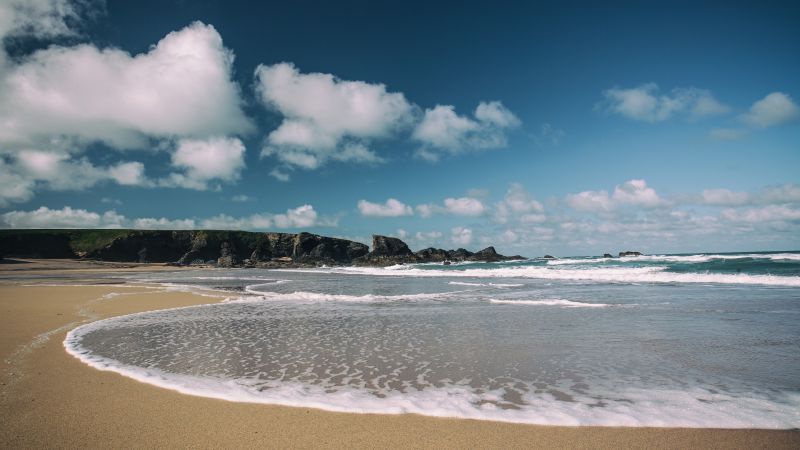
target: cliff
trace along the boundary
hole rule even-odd
[[[519,256],[507,257],[497,254],[492,246],[473,254],[465,249],[447,250],[430,248],[413,253],[401,239],[377,235],[373,236],[373,250],[358,242],[306,233],[266,233],[208,230],[188,231],[100,230],[0,230],[0,254],[7,257],[48,258],[77,258],[115,262],[164,263],[179,265],[214,265],[220,267],[288,267],[330,265],[386,265],[402,263],[457,261],[498,261],[523,258]]]

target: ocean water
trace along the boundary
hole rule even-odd
[[[408,413],[540,424],[575,425],[800,428],[800,252],[774,253],[673,255],[607,259],[594,257],[489,263],[407,265],[384,268],[325,268],[302,270],[221,269],[137,274],[129,282],[159,283],[195,290],[214,289],[226,291],[230,300],[220,304],[135,314],[90,323],[67,334],[66,350],[90,365],[189,394],[233,400],[369,413]]]

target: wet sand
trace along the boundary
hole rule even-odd
[[[118,285],[76,286],[43,286],[47,283],[60,283],[60,278],[47,280],[0,281],[0,356],[4,360],[0,380],[0,448],[82,447],[267,448],[533,448],[762,448],[767,449],[800,448],[800,431],[532,426],[469,420],[429,418],[417,415],[368,415],[324,412],[312,409],[238,403],[188,396],[135,381],[117,374],[92,369],[66,353],[62,344],[67,331],[88,321],[141,311],[216,302],[223,298]],[[128,267],[88,266],[81,263],[51,261],[46,264],[29,263],[23,271],[19,264],[0,264],[0,277],[16,277],[24,273],[56,276],[64,271],[79,271],[92,284],[92,272],[159,270],[163,267],[132,265]],[[109,298],[102,297],[112,292],[125,294]]]

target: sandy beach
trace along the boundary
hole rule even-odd
[[[0,355],[3,361],[0,407],[0,448],[119,448],[169,447],[174,448],[394,448],[399,447],[422,448],[751,448],[775,449],[800,447],[800,435],[797,431],[533,426],[483,421],[429,418],[417,415],[369,415],[333,413],[310,409],[238,403],[188,396],[131,380],[115,373],[94,370],[66,353],[62,344],[67,331],[89,321],[141,311],[196,305],[223,300],[224,296],[212,297],[153,288],[103,284],[93,286],[93,272],[159,270],[163,267],[146,266],[108,267],[67,261],[1,265],[0,274],[17,278],[0,282]],[[57,276],[65,271],[80,271],[86,282],[72,287],[57,278],[29,281],[18,278],[26,274]],[[111,297],[103,297],[112,292],[124,294]]]

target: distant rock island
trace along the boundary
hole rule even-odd
[[[166,263],[180,266],[203,265],[222,267],[312,267],[324,265],[345,265],[382,266],[407,263],[456,262],[466,261],[493,262],[526,258],[518,255],[510,256],[499,255],[492,246],[474,253],[462,248],[455,250],[428,248],[413,253],[401,239],[373,234],[372,252],[367,245],[358,242],[308,233],[286,233],[202,230],[196,231],[136,230],[0,230],[0,257],[82,259],[115,262],[148,263]]]

